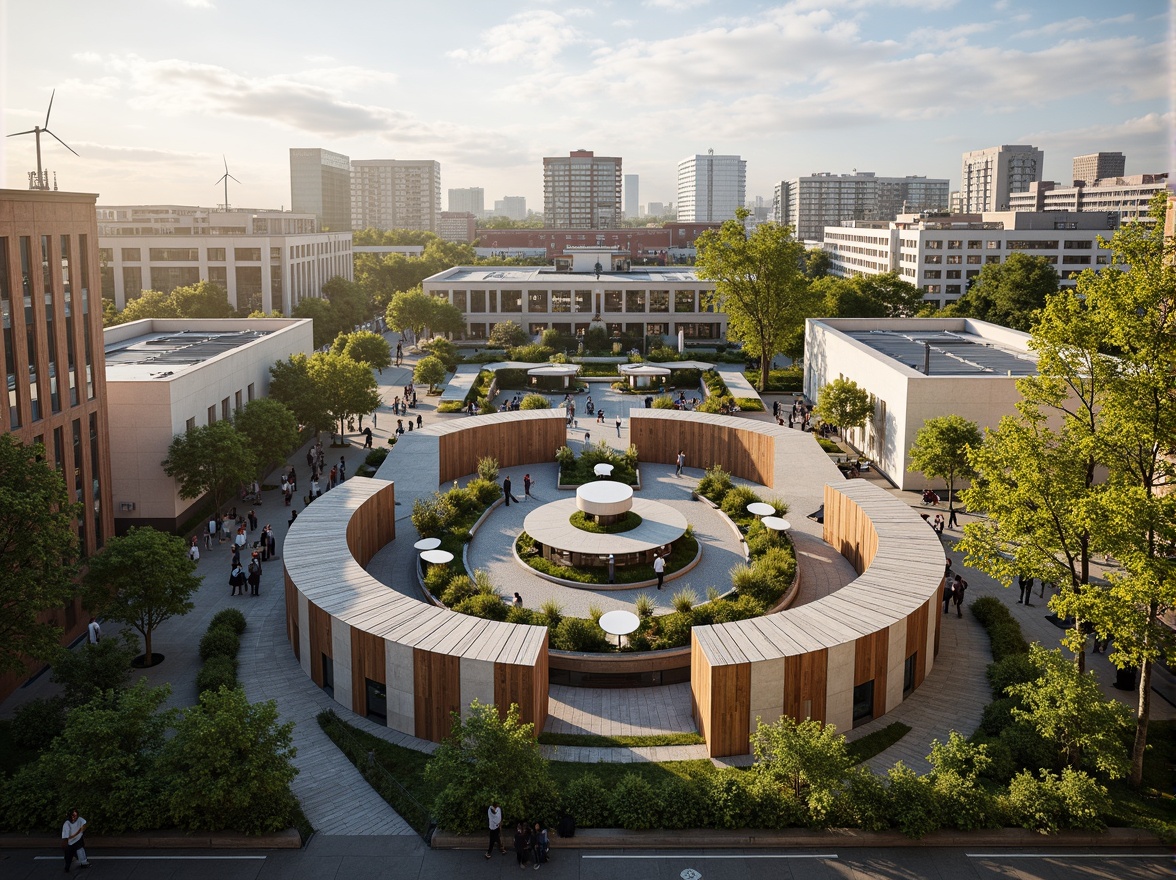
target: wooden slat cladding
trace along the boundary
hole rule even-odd
[[[707,742],[709,751],[713,727],[711,720],[711,711],[712,693],[710,673],[711,665],[700,645],[696,636],[692,631],[691,640],[691,688],[692,714],[699,732]],[[713,758],[716,754],[713,750],[709,752]]]
[[[824,722],[826,718],[828,659],[827,648],[785,658],[784,697],[783,701],[784,713],[799,721],[808,718]]]
[[[413,649],[415,735],[420,738],[438,742],[448,736],[452,728],[452,712],[461,712],[462,704],[460,689],[460,657]]]
[[[300,648],[296,635],[298,630],[298,613],[297,590],[292,580],[283,566],[284,593],[285,599],[287,639],[291,644],[297,658]]]
[[[320,689],[323,685],[322,665],[320,657],[324,654],[329,657],[333,657],[333,652],[331,634],[331,618],[329,614],[312,603],[308,601],[308,618],[311,678]]]
[[[927,664],[926,649],[929,606],[925,604],[907,619],[907,623],[904,660],[917,652],[917,657],[914,675],[914,686],[918,687],[922,682],[926,674]]]
[[[384,640],[352,625],[351,637],[352,705],[357,714],[366,715],[366,678],[386,685],[386,674]]]
[[[460,426],[460,430],[438,431],[439,482],[443,484],[476,472],[478,459],[488,456],[496,457],[502,469],[528,464],[554,461],[556,449],[567,444],[567,427],[562,411],[506,412],[497,416],[481,417],[476,421],[451,423]]]
[[[749,662],[735,665],[712,667],[710,671],[712,697],[710,714],[712,734],[708,739],[709,752],[713,757],[748,753],[750,746],[749,736],[750,724],[750,687],[751,667]]]
[[[887,711],[886,697],[888,648],[888,627],[857,639],[855,645],[854,686],[860,685],[873,680],[874,684],[874,718],[881,716]]]
[[[640,461],[673,464],[680,449],[686,451],[688,467],[704,469],[717,464],[733,475],[775,488],[775,442],[770,433],[764,431],[765,423],[741,420],[736,424],[724,424],[722,420],[699,420],[696,414],[670,410],[633,410],[630,419],[630,442],[637,447]]]
[[[365,566],[376,553],[395,538],[395,491],[394,484],[363,501],[355,511],[347,522],[346,535],[348,549],[360,566]]]

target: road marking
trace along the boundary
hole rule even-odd
[[[146,855],[128,855],[124,856],[90,856],[89,861],[138,860],[265,860],[267,856],[261,855],[213,856],[168,856]],[[35,856],[33,860],[48,860],[61,861],[61,855],[55,856]]]
[[[1145,854],[1129,853],[1113,854],[1101,853],[965,853],[966,857],[982,859],[1017,858],[1045,858],[1068,859],[1088,858],[1107,859],[1168,859],[1172,858],[1171,854],[1165,853]]]
[[[688,859],[692,860],[715,859],[829,859],[834,860],[840,857],[836,854],[700,854],[630,855],[596,855],[586,854],[581,856],[582,859],[595,859],[618,860],[631,859],[646,860],[669,859]]]

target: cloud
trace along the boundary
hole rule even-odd
[[[102,162],[121,163],[133,162],[138,163],[163,164],[185,163],[194,166],[208,162],[210,168],[216,164],[217,157],[201,153],[122,146],[83,141],[72,144],[85,159]]]
[[[564,48],[587,41],[586,35],[571,24],[565,16],[549,10],[535,10],[514,15],[504,23],[490,28],[480,35],[480,47],[472,49],[456,49],[446,53],[448,57],[471,63],[488,64],[508,64],[522,62],[536,68],[549,68]]]
[[[699,7],[707,4],[710,0],[643,0],[643,5],[649,7],[670,10],[684,10]]]
[[[1026,38],[1035,39],[1043,36],[1047,37],[1106,28],[1113,25],[1128,24],[1135,21],[1135,16],[1130,13],[1116,17],[1097,20],[1093,20],[1084,16],[1050,22],[1038,27],[1017,32],[1014,36],[1022,39]]]
[[[215,4],[209,0],[179,0],[180,4],[189,8],[202,9],[216,9]]]

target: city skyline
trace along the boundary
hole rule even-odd
[[[314,146],[362,159],[437,160],[443,189],[483,187],[488,204],[513,194],[542,205],[543,158],[582,149],[623,159],[625,172],[640,175],[643,201],[675,202],[677,162],[710,149],[747,159],[747,197],[769,197],[778,181],[821,171],[945,177],[958,189],[961,153],[1007,143],[1030,143],[1045,152],[1044,178],[1068,183],[1073,156],[1106,150],[1126,153],[1128,174],[1170,170],[1173,114],[1168,101],[1170,24],[1163,2],[1146,0],[1126,14],[1109,15],[1095,2],[998,2],[973,5],[948,0],[801,0],[764,7],[747,2],[646,0],[639,4],[598,3],[591,10],[530,1],[475,8],[443,2],[422,8],[391,8],[368,2],[349,4],[346,21],[367,26],[324,30],[318,6],[285,4],[281,21],[262,3],[218,4],[213,0],[132,0],[85,7],[54,0],[41,5],[5,5],[4,135],[43,125],[50,94],[57,89],[50,126],[80,157],[45,138],[42,161],[61,189],[100,193],[100,203],[220,204],[223,153],[235,179],[228,194],[232,205],[290,208],[288,148]],[[4,187],[23,190],[36,163],[33,137],[2,138]]]

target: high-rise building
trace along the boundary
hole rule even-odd
[[[639,217],[639,175],[635,174],[626,174],[624,177],[624,214],[626,219],[633,219]]]
[[[352,220],[354,228],[399,229],[410,229],[436,232],[441,206],[440,163],[432,160],[378,160],[356,160],[351,163],[351,190]]]
[[[622,159],[618,157],[596,157],[592,151],[577,150],[564,157],[544,157],[544,225],[549,228],[617,228],[622,218]]]
[[[1072,175],[1071,182],[1075,185],[1082,181],[1088,185],[1098,180],[1125,176],[1125,155],[1120,152],[1098,152],[1075,157],[1072,161]]]
[[[721,222],[735,217],[736,210],[744,205],[746,194],[746,161],[735,155],[715,155],[712,149],[705,155],[696,155],[679,161],[677,175],[677,219],[683,222]]]
[[[477,219],[473,213],[457,211],[445,211],[440,213],[438,222],[437,233],[441,240],[464,243],[472,243],[476,237],[476,223]]]
[[[290,148],[291,210],[296,213],[307,213],[316,215],[321,230],[335,232],[350,231],[352,227],[351,163],[348,156],[317,148]]]
[[[484,190],[480,187],[471,187],[469,188],[448,188],[448,212],[471,213],[479,220],[485,216]]]
[[[962,158],[961,181],[961,206],[964,213],[979,213],[987,211],[1009,211],[1010,194],[1027,191],[1031,183],[1042,180],[1044,152],[1030,145],[1002,145],[964,153]]]
[[[22,444],[43,443],[45,460],[63,476],[69,495],[82,504],[75,523],[82,558],[95,554],[114,530],[110,466],[109,426],[101,321],[102,317],[94,194],[39,190],[0,190],[0,312],[4,317],[0,353],[7,375],[5,406],[0,406],[0,433],[13,434]],[[63,643],[67,644],[84,632],[87,622],[77,597],[61,611],[47,615],[63,628]],[[0,676],[0,699],[13,692],[24,676],[13,674]]]
[[[903,212],[938,211],[946,209],[949,201],[949,180],[917,176],[895,177],[878,177],[872,172],[855,172],[851,174],[818,173],[779,183],[774,190],[773,220],[791,226],[796,238],[801,241],[822,241],[825,227],[837,225],[844,221],[884,221],[893,219]]]
[[[494,216],[500,216],[516,221],[521,221],[527,218],[526,198],[522,196],[508,196],[494,202]]]
[[[672,211],[672,205],[668,209],[665,203],[652,201],[647,204],[646,216],[651,217],[660,217]]]

